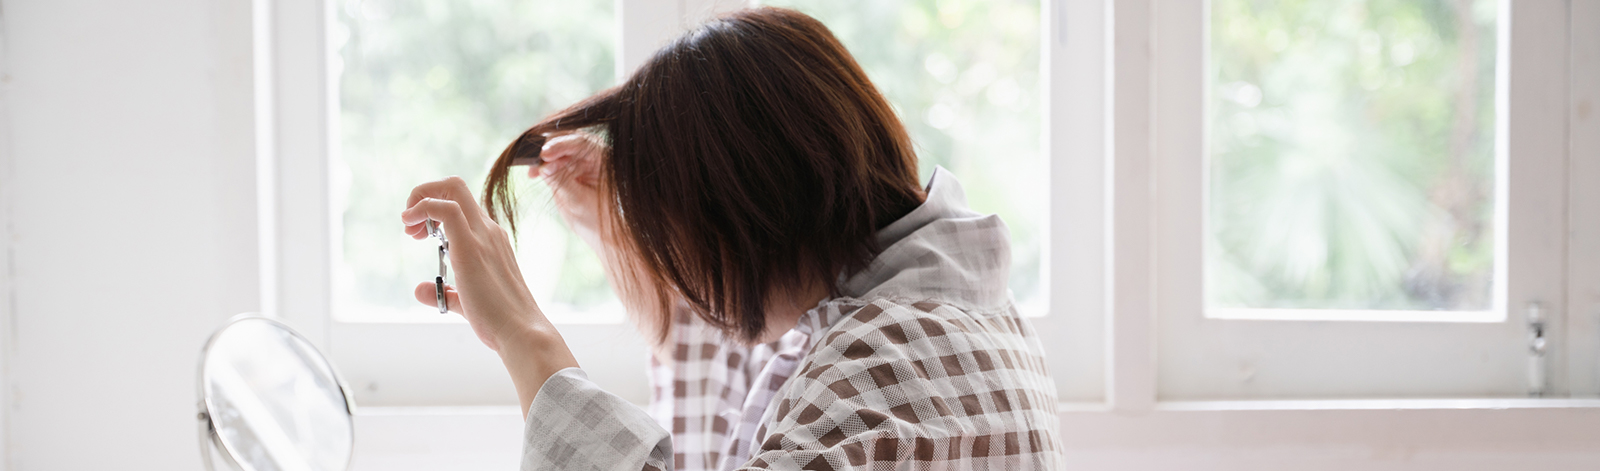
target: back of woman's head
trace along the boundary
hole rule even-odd
[[[514,228],[514,200],[507,180],[512,163],[536,156],[548,136],[573,131],[593,132],[610,146],[600,165],[602,201],[615,201],[601,231],[615,245],[606,258],[608,274],[631,311],[662,341],[668,336],[670,307],[680,298],[702,318],[737,339],[752,341],[765,330],[765,313],[790,295],[819,288],[838,296],[838,278],[866,267],[878,250],[874,233],[920,204],[923,197],[911,142],[894,112],[846,50],[821,23],[801,13],[774,7],[738,11],[707,23],[667,45],[622,84],[599,93],[534,125],[505,150],[493,167],[482,198],[491,215]]]

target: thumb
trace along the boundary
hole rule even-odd
[[[431,307],[437,307],[435,283],[431,282],[423,282],[418,284],[414,291],[415,298],[420,302]],[[464,314],[459,294],[454,286],[447,284],[445,287],[445,294],[447,306],[449,311],[459,314]]]

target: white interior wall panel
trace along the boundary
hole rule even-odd
[[[210,331],[230,316],[257,306],[254,167],[251,116],[249,1],[167,0],[124,2],[105,0],[27,0],[4,2],[12,172],[6,190],[13,199],[11,240],[14,320],[9,418],[11,470],[95,469],[198,469],[195,376],[199,350]]]

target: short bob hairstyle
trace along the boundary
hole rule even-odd
[[[855,60],[822,23],[797,11],[758,7],[727,14],[682,35],[657,53],[626,81],[543,119],[509,145],[493,166],[481,198],[490,215],[515,230],[514,200],[508,180],[510,166],[535,160],[547,138],[578,130],[598,136],[610,149],[599,165],[601,200],[614,202],[601,218],[601,236],[608,241],[607,272],[636,321],[662,345],[670,335],[672,308],[680,302],[731,338],[748,343],[763,335],[767,310],[786,295],[822,288],[838,297],[840,278],[865,268],[878,252],[875,233],[921,204],[925,196],[918,179],[917,160],[905,128]]]

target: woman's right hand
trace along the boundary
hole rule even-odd
[[[530,170],[530,177],[543,178],[552,189],[557,208],[571,229],[593,249],[599,252],[604,248],[600,236],[600,221],[604,211],[599,193],[600,163],[608,149],[596,136],[584,133],[572,133],[553,137],[545,143],[541,150],[540,156],[544,163]]]
[[[559,333],[542,312],[523,279],[507,232],[479,206],[465,182],[459,176],[421,184],[414,188],[400,216],[406,232],[417,240],[430,236],[425,226],[428,220],[437,222],[449,241],[448,256],[457,281],[445,293],[449,309],[463,315],[484,344],[499,353],[515,385],[525,414],[532,400],[547,379],[560,370],[579,366]],[[416,299],[425,305],[436,306],[436,284],[423,281],[415,290]]]

